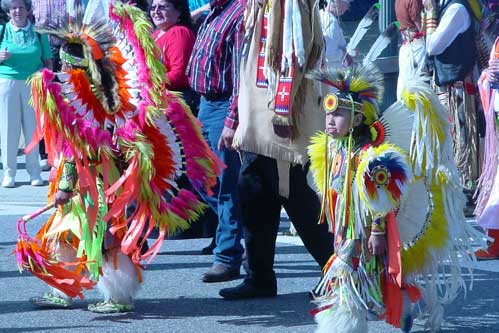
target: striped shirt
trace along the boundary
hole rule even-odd
[[[211,10],[199,30],[187,70],[190,86],[197,92],[204,95],[219,96],[225,95],[230,96],[230,105],[224,125],[233,129],[237,128],[237,103],[239,79],[240,46],[242,42],[243,16],[244,8],[241,0],[216,0],[210,2]]]

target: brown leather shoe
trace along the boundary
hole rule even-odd
[[[208,283],[228,281],[236,279],[240,277],[240,268],[235,269],[218,263],[214,263],[212,267],[207,272],[203,274],[202,281]]]

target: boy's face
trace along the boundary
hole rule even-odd
[[[351,123],[352,111],[344,108],[339,108],[334,111],[326,113],[326,133],[332,137],[332,138],[337,139],[348,135],[350,129]],[[354,127],[358,126],[362,123],[363,119],[363,115],[360,113],[355,113],[352,126]]]
[[[351,119],[351,111],[343,108],[339,108],[334,111],[326,113],[326,133],[335,139],[340,138],[346,136],[349,132],[350,125]]]

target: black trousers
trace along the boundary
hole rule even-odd
[[[268,157],[251,153],[243,152],[238,185],[241,211],[241,221],[243,226],[249,270],[247,281],[255,285],[265,288],[270,288],[276,285],[275,273],[273,269],[276,241],[280,219],[280,211],[283,206],[294,225],[305,246],[318,264],[322,268],[333,253],[334,242],[333,237],[329,232],[326,224],[317,224],[320,212],[320,204],[318,196],[307,184],[306,177],[308,166],[296,165],[290,167],[290,188],[289,197],[285,198],[279,195],[278,188],[279,179],[276,160]]]

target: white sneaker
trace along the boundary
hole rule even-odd
[[[44,185],[44,181],[40,178],[35,178],[31,180],[31,185],[34,186],[42,186]]]
[[[14,188],[15,186],[15,180],[13,178],[6,176],[3,179],[1,186],[5,188]]]
[[[42,171],[50,171],[51,167],[48,163],[48,160],[46,159],[42,159],[40,162],[40,166]]]

